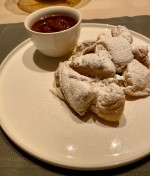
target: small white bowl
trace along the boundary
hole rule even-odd
[[[34,12],[27,16],[24,23],[25,27],[29,33],[33,42],[35,46],[39,51],[45,55],[53,57],[60,57],[70,53],[72,51],[76,44],[78,40],[80,34],[81,26],[81,15],[79,11],[73,8],[62,6],[52,6],[54,7],[49,7],[38,10]],[[77,24],[76,24],[72,27],[63,31],[58,32],[48,33],[36,32],[31,29],[32,25],[42,17],[50,15],[52,15],[53,14],[61,14],[69,16],[77,20]]]

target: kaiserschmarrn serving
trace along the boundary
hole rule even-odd
[[[101,33],[97,36],[96,40],[90,40],[84,41],[78,44],[75,48],[72,55],[68,61],[61,62],[58,67],[54,75],[56,84],[55,93],[59,98],[67,102],[74,111],[81,116],[85,115],[86,112],[91,111],[101,118],[111,122],[119,121],[123,113],[127,96],[139,97],[148,96],[150,95],[150,62],[148,54],[148,46],[140,46],[135,44],[132,36],[129,30],[124,26],[116,26],[111,29],[111,35]]]

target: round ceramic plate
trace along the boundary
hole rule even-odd
[[[150,97],[133,100],[127,100],[125,106],[124,114],[119,123],[115,124],[106,123],[98,118],[90,117],[81,118],[75,114],[64,102],[52,94],[50,90],[54,82],[54,72],[58,66],[59,62],[67,58],[50,58],[43,55],[36,50],[31,40],[28,39],[13,50],[7,57],[2,64],[0,70],[0,123],[2,128],[13,141],[24,150],[33,156],[48,163],[66,168],[90,170],[91,169],[105,169],[112,168],[128,164],[142,158],[150,153],[150,108]],[[94,24],[83,24],[81,31],[80,41],[92,39],[95,39],[100,32],[104,31],[109,33],[112,26],[108,25]],[[139,34],[132,31],[132,34],[134,38],[134,43],[144,45],[148,45],[150,48],[150,40],[147,38]]]

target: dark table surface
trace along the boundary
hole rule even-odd
[[[87,175],[116,176],[150,176],[150,156],[145,157],[134,163],[118,168],[108,170],[96,171],[78,171],[60,168],[43,162],[36,159],[31,156],[23,151],[12,142],[6,135],[4,131],[0,127],[0,176],[25,176],[29,175],[44,176],[72,175],[73,176],[83,175]],[[28,36],[24,27],[23,23],[19,23],[15,24],[1,24],[0,27],[0,64],[4,60],[7,55],[12,49],[23,41],[28,38]],[[150,38],[150,16],[139,16],[135,17],[126,17],[106,19],[101,19],[83,20],[83,22],[90,23],[88,22],[95,23],[99,23],[117,25],[124,25],[128,28],[144,35]]]

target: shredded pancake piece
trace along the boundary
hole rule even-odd
[[[59,72],[59,84],[62,92],[65,98],[71,107],[80,115],[84,115],[90,105],[92,100],[93,100],[94,96],[91,89],[90,80],[89,78],[81,75],[70,68],[68,62],[64,62],[60,65]]]
[[[95,40],[88,40],[84,41],[80,43],[78,43],[74,50],[71,58],[69,59],[72,60],[76,57],[87,54],[88,53],[93,53],[95,50],[96,45],[95,44]]]
[[[124,93],[131,96],[146,96],[150,95],[150,73],[149,69],[144,66],[138,61],[134,59],[133,61],[129,63],[125,72],[124,71],[124,75],[125,83],[124,81],[125,86]]]
[[[112,61],[111,60],[109,53],[105,50],[100,50],[98,54],[91,53],[91,54],[82,55],[78,57],[74,58],[74,59],[70,64],[71,67],[75,70],[81,74],[89,76],[99,77],[103,79],[103,78],[114,77],[116,72],[115,67]]]
[[[106,120],[111,121],[117,121],[120,119],[124,109],[125,102],[125,98],[124,94],[122,90],[117,84],[112,83],[106,86],[100,87],[96,86],[94,90],[96,94],[96,98],[91,107],[91,110],[94,112],[100,117]]]
[[[134,60],[135,58],[137,60],[148,68],[150,67],[150,60],[148,54],[149,51],[148,46],[139,46],[134,44],[133,46],[132,44],[132,51],[134,56]]]
[[[101,37],[101,39],[99,41],[107,50],[110,54],[112,58],[112,60],[116,67],[116,72],[119,73],[123,73],[123,72],[125,69],[128,63],[130,63],[133,59],[134,57],[132,53],[132,49],[131,46],[127,40],[122,37]]]
[[[133,41],[133,38],[131,34],[128,29],[124,26],[118,25],[119,26],[115,26],[111,31],[112,36],[115,37],[121,36],[128,40],[131,45]]]

